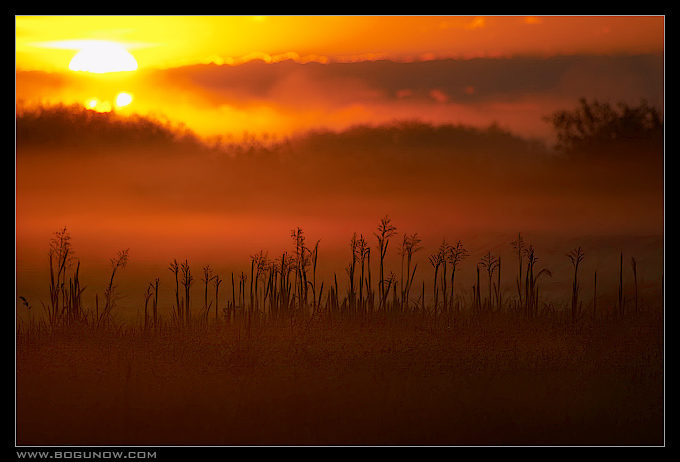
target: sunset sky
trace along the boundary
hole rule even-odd
[[[442,237],[456,241],[463,229],[471,233],[539,230],[663,234],[663,173],[656,163],[643,172],[615,164],[588,169],[545,172],[529,141],[538,140],[551,149],[556,133],[544,118],[555,111],[575,108],[580,98],[634,104],[644,100],[664,113],[664,16],[233,16],[15,16],[16,101],[18,114],[26,107],[65,105],[124,117],[142,115],[186,128],[207,141],[241,140],[245,134],[270,140],[294,139],[288,147],[294,160],[260,164],[222,158],[211,152],[186,152],[171,157],[166,144],[116,147],[120,139],[101,138],[94,127],[82,128],[75,115],[61,115],[38,130],[18,123],[16,202],[17,263],[19,272],[44,271],[46,249],[52,233],[68,225],[80,256],[90,256],[103,266],[120,248],[131,247],[131,265],[145,260],[150,277],[169,260],[190,255],[203,262],[235,255],[242,262],[265,245],[277,253],[289,246],[290,230],[298,225],[344,258],[348,239],[354,231],[371,236],[379,219],[389,213],[401,232],[419,232],[428,237],[429,253]],[[377,127],[405,121],[418,122],[375,133],[351,129],[361,125]],[[453,126],[502,129],[481,134],[474,141]],[[312,130],[338,133],[304,138]],[[449,127],[441,130],[424,128],[416,123]]]
[[[419,76],[420,89],[426,97],[419,99],[411,81],[399,81],[400,71],[378,76],[370,70],[328,70],[320,80],[304,65],[258,78],[244,76],[230,88],[220,76],[224,69],[254,60],[261,63],[320,63],[325,64],[378,62],[417,63],[447,59],[496,58],[510,63],[513,58],[547,59],[562,56],[623,56],[659,54],[664,50],[664,18],[660,16],[639,17],[617,16],[610,17],[448,16],[110,16],[74,16],[16,17],[17,100],[87,104],[96,98],[105,110],[114,106],[119,92],[131,94],[134,100],[121,110],[161,114],[206,135],[273,132],[285,134],[320,124],[330,128],[344,128],[355,123],[383,122],[395,118],[416,118],[436,122],[482,125],[494,122],[528,136],[547,136],[547,129],[539,118],[573,99],[578,92],[609,92],[598,96],[618,100],[628,91],[631,98],[646,97],[661,106],[656,89],[643,88],[638,76],[620,75],[620,82],[603,81],[610,76],[603,75],[585,85],[577,80],[590,78],[581,65],[565,70],[540,86],[551,86],[549,94],[534,82],[516,82],[524,88],[501,88],[517,78],[517,71],[502,69],[498,71],[516,74],[495,76],[494,86],[483,86],[478,75],[456,83],[458,87],[447,87],[443,72],[455,78],[455,70],[438,70],[436,74]],[[138,70],[104,74],[69,71],[69,62],[92,41],[110,41],[123,46],[136,59]],[[572,79],[579,88],[568,88],[564,80]],[[477,98],[471,105],[460,97]],[[608,67],[607,71],[616,75],[620,70]]]
[[[665,440],[665,85],[665,16],[361,16],[84,16],[15,16],[15,441],[18,456],[36,445],[142,445],[153,450],[133,454],[157,459],[154,444],[168,449],[252,445],[306,445],[663,444]]]
[[[638,54],[663,52],[664,18],[660,16],[642,17],[615,16],[553,17],[509,16],[488,17],[422,16],[208,16],[74,16],[16,17],[17,68],[23,70],[66,71],[80,40],[106,40],[120,43],[133,53],[141,69],[174,67],[209,62],[232,64],[258,56],[273,60],[290,58],[302,61],[352,61],[381,58],[402,61],[449,58],[537,56],[542,57],[569,54]]]

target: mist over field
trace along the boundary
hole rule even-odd
[[[105,75],[17,70],[15,181],[16,445],[214,446],[265,445],[657,445],[665,442],[665,157],[663,55],[625,56],[559,56],[550,58],[442,59],[408,62],[369,60],[346,62],[252,60],[238,65],[199,64]],[[98,104],[123,90],[133,103],[104,111]]]
[[[632,155],[605,155],[582,159],[566,158],[541,141],[524,139],[493,125],[487,128],[405,121],[382,125],[360,125],[341,131],[317,130],[284,139],[257,138],[211,146],[190,131],[163,121],[140,117],[126,118],[63,106],[23,115],[17,119],[17,293],[27,297],[47,281],[47,250],[52,233],[66,226],[73,238],[73,249],[92,279],[89,292],[106,281],[109,261],[120,249],[130,248],[130,268],[121,274],[121,287],[130,286],[129,304],[135,306],[151,279],[170,280],[167,263],[187,260],[199,269],[209,264],[226,275],[249,270],[250,256],[264,250],[273,258],[292,250],[291,230],[302,228],[310,244],[320,240],[320,276],[330,282],[334,273],[343,277],[350,257],[349,241],[355,231],[376,246],[374,234],[381,218],[388,215],[399,232],[388,253],[389,270],[400,271],[397,250],[402,235],[417,233],[423,239],[417,279],[429,280],[429,257],[444,240],[454,245],[459,239],[474,256],[461,268],[461,288],[470,288],[478,259],[488,251],[500,254],[514,272],[515,258],[510,244],[520,232],[535,246],[545,268],[568,270],[567,252],[580,245],[588,249],[587,269],[615,272],[620,251],[639,259],[646,278],[659,282],[663,271],[663,153],[653,146]],[[507,279],[508,291],[514,291],[513,275]]]
[[[176,140],[174,131],[136,122],[121,130],[114,121],[95,123],[109,116],[80,113],[88,129],[70,128],[58,110],[53,134],[91,132],[91,141],[65,136],[72,143],[26,142],[25,132],[38,139],[28,120],[18,119],[17,180],[17,295],[26,297],[35,316],[45,316],[40,303],[49,304],[48,249],[53,233],[66,225],[79,266],[83,307],[91,314],[98,294],[100,311],[114,256],[129,247],[129,263],[115,275],[119,298],[112,311],[115,330],[59,329],[32,336],[27,306],[17,301],[17,441],[19,445],[146,446],[152,450],[254,445],[658,445],[664,440],[664,334],[658,320],[664,261],[662,160],[656,150],[642,159],[585,161],[565,159],[545,147],[499,130],[411,123],[310,133],[266,148],[256,142],[209,150],[192,137]],[[233,273],[238,295],[241,274],[251,281],[250,258],[263,249],[272,260],[295,250],[290,231],[301,226],[310,246],[320,239],[317,281],[325,283],[325,301],[337,275],[340,298],[348,297],[347,268],[351,260],[350,237],[362,232],[377,256],[375,230],[386,213],[399,231],[390,243],[385,264],[399,279],[401,233],[420,233],[423,248],[413,255],[417,268],[411,304],[417,315],[401,323],[384,322],[382,314],[364,324],[343,323],[332,317],[320,325],[289,320],[245,328],[242,318],[202,326],[202,268],[208,264],[222,279],[219,308],[228,307]],[[537,271],[548,268],[553,276],[540,279],[541,316],[537,322],[500,321],[477,325],[458,318],[452,326],[419,316],[421,287],[429,306],[433,305],[431,257],[445,238],[451,245],[460,239],[470,253],[457,270],[455,294],[464,306],[473,306],[476,269],[487,252],[502,257],[502,292],[507,307],[516,306],[517,261],[511,244],[519,233],[537,249]],[[176,325],[173,275],[167,268],[174,259],[189,262],[196,279],[192,291],[192,328]],[[558,321],[568,317],[573,268],[566,254],[580,245],[586,256],[580,269],[582,328],[567,329]],[[159,277],[159,311],[164,328],[152,332],[142,329],[145,291]],[[616,308],[621,252],[628,312],[634,311],[636,293],[645,316],[609,324]],[[597,277],[598,310],[592,305],[594,273]],[[630,258],[637,259],[637,284],[633,286]],[[481,290],[486,301],[487,283],[483,272]],[[590,328],[591,318],[607,320]],[[371,268],[377,280],[376,256]]]
[[[15,16],[15,445],[18,457],[93,458],[184,456],[207,460],[207,451],[232,446],[663,446],[666,440],[665,391],[665,16],[70,16]]]

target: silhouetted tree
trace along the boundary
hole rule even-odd
[[[578,107],[572,111],[566,110],[557,111],[544,119],[552,124],[557,132],[557,149],[571,157],[590,156],[625,155],[636,152],[641,148],[658,148],[663,146],[663,121],[658,110],[649,106],[643,99],[639,106],[631,106],[626,103],[619,103],[614,107],[608,103],[601,103],[596,100],[589,102],[584,98],[580,98]]]

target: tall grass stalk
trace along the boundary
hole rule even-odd
[[[501,257],[499,254],[498,259],[498,266],[496,290],[496,296],[498,311],[500,312],[502,309],[502,302],[501,279]]]
[[[385,314],[386,310],[385,304],[386,296],[384,270],[384,262],[390,238],[396,234],[397,228],[391,224],[391,220],[387,215],[383,218],[382,218],[377,230],[374,234],[378,241],[377,247],[379,251],[379,292],[380,296],[379,305],[379,310]]]
[[[50,279],[50,285],[49,289],[50,299],[50,304],[47,309],[48,313],[48,319],[51,326],[55,326],[62,318],[62,309],[60,303],[60,298],[64,299],[66,271],[71,265],[73,258],[73,254],[71,242],[71,237],[65,226],[60,230],[55,232],[50,242],[50,249],[48,255],[49,259]]]
[[[292,259],[288,257],[287,252],[284,252],[280,258],[279,271],[279,293],[277,307],[277,316],[288,316],[292,315],[291,304],[291,299],[294,290],[290,276],[293,271],[294,273],[294,263]]]
[[[249,312],[245,305],[246,301],[246,285],[248,278],[246,273],[242,271],[239,278],[239,301],[238,306],[241,316],[249,316]],[[236,310],[234,314],[236,318]]]
[[[571,261],[572,265],[574,269],[574,278],[572,286],[571,316],[573,325],[576,323],[578,315],[578,296],[579,290],[578,273],[578,269],[579,265],[585,256],[580,246],[570,252],[568,255]]]
[[[66,295],[64,303],[65,317],[67,323],[77,323],[84,320],[84,315],[82,307],[81,296],[85,288],[81,288],[80,285],[79,276],[80,262],[77,262],[75,271],[73,277],[69,279],[69,290]]]
[[[309,250],[305,244],[305,238],[303,230],[299,227],[290,232],[295,244],[295,283],[297,294],[297,310],[301,315],[306,313],[308,305],[308,296],[307,269],[310,265]]]
[[[433,287],[433,310],[436,323],[438,300],[438,275],[439,269],[442,263],[442,256],[441,252],[437,252],[429,257],[430,264],[431,264],[434,270]]]
[[[459,268],[460,263],[468,257],[469,255],[468,251],[465,249],[460,239],[455,246],[451,246],[447,256],[448,260],[451,265],[451,288],[450,303],[453,304],[454,296],[454,287],[456,270]]]
[[[355,274],[357,261],[359,257],[359,241],[357,238],[357,234],[355,231],[350,241],[351,259],[349,264],[346,269],[349,281],[349,289],[348,296],[349,304],[348,308],[350,317],[355,316],[356,306]]]
[[[414,254],[422,248],[420,245],[421,240],[416,233],[410,235],[404,234],[403,241],[399,252],[401,256],[401,296],[400,313],[402,310],[409,311],[409,305],[410,291],[415,274],[417,265],[414,266],[413,272],[411,272],[411,263]],[[404,258],[406,258],[406,280],[404,280]]]
[[[184,307],[185,323],[188,327],[191,323],[191,317],[190,310],[191,306],[190,301],[190,291],[192,284],[193,286],[194,279],[191,273],[190,266],[186,259],[185,262],[180,265],[181,278],[181,282],[184,288],[184,292],[185,296],[184,301]]]
[[[522,269],[523,257],[525,249],[525,243],[520,232],[517,239],[511,243],[512,246],[517,255],[518,259],[518,276],[516,280],[517,290],[518,292],[519,306],[522,306]]]
[[[234,274],[232,270],[231,275],[232,299],[232,301],[231,310],[228,309],[227,314],[227,320],[228,322],[232,322],[232,315],[233,313],[235,319],[236,304],[235,289],[235,285]]]
[[[312,305],[314,310],[316,309],[317,301],[317,296],[316,292],[317,288],[316,283],[316,273],[318,257],[319,248],[320,240],[317,240],[314,247],[311,251],[311,253],[312,277],[311,285],[313,297],[312,298]],[[321,297],[321,292],[319,292],[319,302]],[[321,286],[323,288],[323,282]]]
[[[395,307],[397,302],[396,299],[396,276],[391,270],[388,276],[385,281],[387,285],[386,286],[384,292],[384,298],[382,301],[382,303],[385,308],[386,313],[394,314]],[[393,295],[393,301],[388,310],[387,305],[387,298],[389,294],[390,288],[392,288],[394,292]]]
[[[218,317],[219,311],[219,287],[223,280],[219,278],[219,275],[215,275],[213,279],[213,283],[215,287],[215,322],[217,323],[219,320],[219,315]]]
[[[208,303],[208,290],[209,284],[213,281],[214,277],[213,271],[208,264],[203,269],[203,276],[202,280],[204,283],[204,317],[207,321],[212,302]]]
[[[249,293],[249,298],[250,304],[249,304],[247,320],[248,334],[250,331],[250,326],[251,326],[254,309],[253,281],[254,279],[255,264],[254,260],[251,260],[250,288]]]
[[[489,252],[481,258],[480,265],[486,270],[488,277],[488,289],[489,291],[488,308],[489,311],[493,311],[492,292],[493,288],[492,279],[494,273],[499,266],[499,259]]]
[[[144,309],[143,328],[144,332],[148,331],[149,316],[148,311],[148,304],[153,294],[152,293],[152,286],[150,285],[144,294]]]
[[[444,238],[439,248],[439,259],[441,263],[442,272],[441,275],[441,291],[443,299],[442,308],[442,313],[446,313],[448,310],[447,287],[447,267],[448,255],[451,247]]]
[[[527,246],[525,249],[525,255],[527,258],[527,269],[525,277],[525,312],[528,318],[536,318],[538,315],[538,280],[543,276],[553,276],[549,269],[543,269],[537,272],[534,277],[534,268],[538,258],[535,254],[535,250],[532,245]]]
[[[251,285],[255,284],[253,289],[254,293],[252,297],[254,297],[254,305],[252,309],[255,316],[259,316],[260,314],[259,289],[258,284],[261,279],[264,283],[270,265],[268,253],[261,250],[259,253],[251,256],[252,262],[251,269]],[[263,298],[263,308],[265,301]]]
[[[118,269],[123,269],[127,265],[128,259],[129,249],[126,249],[119,252],[116,257],[115,257],[110,260],[112,271],[108,286],[105,291],[105,305],[104,310],[97,324],[104,324],[109,322],[110,314],[117,300],[116,288],[114,284],[114,278]]]
[[[183,319],[182,306],[180,303],[179,288],[179,274],[180,266],[175,258],[171,264],[170,264],[168,269],[174,274],[175,282],[175,317],[179,323]]]
[[[154,284],[154,298],[152,308],[153,318],[153,322],[154,330],[158,330],[158,295],[159,291],[160,279],[156,277]]]
[[[362,316],[367,316],[367,303],[366,298],[364,295],[364,285],[369,291],[369,280],[367,280],[367,269],[366,267],[367,261],[370,262],[370,247],[367,241],[364,239],[362,234],[359,239],[359,255],[360,269],[359,292],[359,310]],[[370,263],[368,270],[370,273]]]

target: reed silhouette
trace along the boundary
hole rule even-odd
[[[112,375],[121,367],[126,417],[152,430],[146,441],[124,429],[115,410],[110,417],[117,431],[106,435],[77,425],[83,436],[79,438],[63,429],[40,441],[25,424],[28,417],[42,426],[33,404],[26,406],[26,398],[36,403],[33,385],[20,391],[19,433],[21,442],[63,442],[65,437],[85,443],[236,443],[303,443],[523,444],[594,444],[623,443],[658,444],[662,439],[660,428],[659,368],[663,369],[654,319],[663,319],[660,297],[639,298],[637,282],[634,287],[637,310],[623,311],[623,295],[611,299],[614,306],[596,308],[594,295],[592,316],[585,316],[578,297],[583,250],[579,246],[568,254],[574,269],[570,304],[561,309],[539,292],[539,282],[553,272],[537,266],[537,251],[521,238],[506,245],[527,264],[506,279],[525,277],[524,286],[515,296],[505,293],[500,270],[501,255],[486,251],[477,265],[464,265],[471,252],[460,241],[450,246],[445,238],[429,258],[434,273],[432,298],[426,300],[424,279],[420,300],[409,301],[422,243],[417,234],[406,235],[393,254],[401,259],[388,259],[388,242],[397,229],[386,217],[380,221],[377,247],[383,258],[376,263],[383,274],[378,306],[371,303],[369,246],[360,233],[351,235],[346,294],[342,294],[336,273],[327,292],[316,278],[320,241],[308,249],[301,227],[291,232],[294,253],[270,259],[264,249],[250,256],[251,274],[240,273],[237,298],[236,277],[232,271],[232,298],[220,311],[219,290],[222,279],[210,264],[203,267],[203,310],[196,314],[191,308],[193,280],[189,260],[168,265],[176,285],[167,320],[160,312],[158,298],[160,277],[149,283],[143,295],[143,317],[140,325],[117,325],[113,313],[117,307],[115,275],[126,266],[130,253],[125,249],[112,259],[103,312],[89,312],[82,296],[71,238],[65,228],[55,233],[50,247],[50,303],[45,306],[47,323],[18,323],[17,335],[21,385],[32,376],[36,349],[51,342],[78,342],[77,351],[55,361],[58,365],[72,354],[82,355],[78,363]],[[481,421],[453,412],[455,405],[437,391],[430,389],[449,413],[430,422],[417,420],[433,434],[410,430],[397,419],[393,437],[384,439],[362,426],[363,437],[349,436],[348,428],[357,424],[342,407],[317,411],[315,407],[352,398],[340,392],[339,386],[351,393],[369,392],[376,380],[378,402],[359,405],[379,425],[390,425],[379,417],[399,401],[410,419],[422,419],[435,408],[425,397],[427,384],[466,395],[467,404],[485,410],[496,426],[508,425],[504,412],[509,412],[518,428],[476,437]],[[175,377],[186,367],[216,388],[224,385],[226,371],[241,371],[257,383],[265,373],[279,384],[265,390],[263,381],[251,391],[243,389],[193,399],[207,408],[205,399],[218,406],[214,411],[151,421],[159,405],[182,406],[180,398],[150,392],[162,383],[144,370]],[[560,379],[593,399],[612,387],[600,373],[602,356],[632,341],[640,349],[627,351],[617,367],[617,381],[638,380],[639,388],[618,391],[627,403],[618,414],[602,404],[594,406],[602,425],[588,431],[576,430],[592,417],[569,406],[573,421],[561,414],[559,397],[541,397],[538,404],[529,404],[541,387]],[[491,377],[514,391],[498,392],[504,401],[496,411],[465,383],[422,361],[444,362],[483,387]],[[262,399],[272,403],[269,410],[305,425],[318,418],[340,419],[331,432],[318,427],[310,440],[277,419],[271,426],[255,416],[262,415],[255,403]],[[113,331],[117,349],[124,348],[120,366],[109,366],[112,357],[89,357],[100,349],[89,344],[92,335],[105,345]],[[455,274],[471,270],[477,274],[472,299],[460,295],[454,286]],[[239,430],[218,413],[237,402],[245,408],[239,419],[252,430]],[[177,433],[168,426],[187,418],[220,430]],[[389,378],[403,366],[424,373],[428,380],[406,374],[401,378]],[[612,425],[623,413],[640,423],[622,429]],[[646,356],[645,376],[633,376],[632,364]],[[548,437],[529,422],[540,422],[558,432]],[[75,271],[68,291],[63,291],[70,262]],[[438,425],[453,425],[457,435],[438,433]],[[480,270],[486,275],[487,299],[481,297]],[[77,324],[82,329],[77,336],[61,337]],[[400,264],[403,278],[398,281],[391,265]],[[307,405],[293,397],[304,387]],[[98,393],[104,393],[97,381],[85,378]],[[253,430],[250,425],[269,430],[269,438]],[[522,404],[511,411],[501,411],[519,399]],[[637,281],[638,261],[632,258],[633,277]],[[393,386],[404,387],[392,398],[388,393]],[[535,408],[554,409],[549,418]],[[569,371],[570,376],[553,377],[557,370]],[[593,380],[600,384],[596,390],[583,385]],[[185,379],[176,378],[175,386],[189,386]],[[155,362],[146,364],[145,354],[152,354]],[[526,383],[517,374],[531,372]],[[77,374],[87,378],[87,372],[77,368]],[[70,391],[60,398],[70,403]],[[93,410],[99,407],[94,402],[85,401]],[[215,317],[208,315],[214,304]]]
[[[521,232],[491,250],[445,236],[409,233],[397,238],[397,224],[386,214],[368,234],[359,229],[343,238],[341,264],[325,256],[325,235],[310,246],[301,226],[284,236],[288,247],[271,253],[257,245],[243,261],[210,261],[197,288],[190,267],[197,265],[192,258],[175,259],[130,300],[139,318],[125,322],[116,316],[125,279],[118,277],[134,254],[125,249],[111,260],[111,273],[102,278],[103,293],[80,283],[85,278],[66,227],[56,232],[49,244],[47,298],[41,314],[30,293],[19,294],[19,309],[31,312],[27,320],[17,319],[17,440],[23,444],[548,444],[664,444],[663,282],[644,278],[647,262],[635,254],[629,267],[623,265],[623,251],[613,250],[619,263],[616,269],[596,266],[586,245],[546,250]],[[366,129],[351,130],[356,146],[378,134],[385,143],[395,143],[394,128]],[[369,159],[358,173],[353,159],[338,164],[390,191]],[[450,127],[437,133],[433,144],[480,135]],[[402,132],[402,142],[433,135],[432,127],[415,124]],[[509,183],[524,186],[526,177],[545,185],[560,175],[534,179],[532,172]],[[321,133],[305,139],[305,143],[326,143],[337,134]],[[440,189],[470,186],[457,184],[434,182]],[[564,263],[544,264],[546,252]],[[500,266],[507,253],[518,263]],[[231,278],[231,292],[219,290]],[[587,291],[592,277],[592,310]],[[407,147],[402,162],[411,166]]]
[[[509,246],[517,256],[519,265],[514,276],[517,294],[508,294],[501,272],[501,254],[495,255],[488,251],[482,255],[475,269],[477,280],[472,289],[472,298],[467,300],[455,287],[456,275],[465,269],[464,263],[470,252],[459,239],[453,246],[444,239],[433,254],[428,257],[432,271],[432,291],[428,298],[423,291],[415,301],[411,296],[418,266],[417,255],[424,247],[418,233],[405,234],[394,254],[399,257],[400,277],[387,264],[389,239],[396,235],[396,228],[386,216],[380,222],[376,236],[381,257],[377,262],[380,279],[377,305],[375,304],[371,276],[370,246],[361,234],[354,233],[350,240],[350,261],[346,268],[347,290],[343,295],[336,272],[330,284],[316,277],[319,260],[320,240],[311,248],[307,247],[303,229],[297,228],[291,232],[294,247],[292,255],[286,252],[271,260],[264,249],[251,256],[251,277],[241,270],[237,287],[235,273],[231,273],[231,298],[224,307],[219,302],[222,278],[209,264],[203,267],[202,306],[199,317],[195,316],[192,309],[192,288],[195,282],[188,259],[181,263],[174,259],[169,266],[174,282],[174,301],[170,319],[164,319],[159,305],[160,277],[148,284],[142,298],[142,330],[157,330],[164,321],[187,326],[193,322],[214,323],[233,322],[242,315],[251,322],[299,317],[304,320],[316,315],[336,319],[369,320],[377,314],[393,318],[408,317],[418,312],[423,316],[430,312],[434,325],[442,317],[449,323],[455,314],[468,315],[485,312],[503,315],[523,312],[524,319],[538,318],[543,301],[539,292],[539,283],[543,278],[554,276],[550,268],[537,268],[538,257],[534,245],[526,243],[521,233]],[[116,273],[126,267],[129,257],[129,249],[121,251],[110,261],[111,273],[103,294],[103,310],[99,309],[99,294],[95,294],[95,307],[89,312],[82,298],[87,288],[80,285],[80,265],[75,257],[70,234],[63,228],[55,233],[50,243],[49,260],[50,282],[48,303],[41,302],[49,326],[73,323],[88,323],[88,319],[99,326],[109,323],[117,305],[118,288],[115,282]],[[580,245],[567,253],[573,268],[569,310],[564,310],[573,324],[582,318],[579,274],[585,254]],[[618,292],[615,305],[603,311],[619,316],[626,316],[623,277],[623,255],[621,253],[618,278]],[[628,299],[634,302],[633,314],[638,314],[641,309],[638,280],[638,261],[631,257],[633,295]],[[598,318],[597,270],[593,274],[592,319]],[[486,297],[481,296],[480,270],[486,274]],[[22,304],[29,306],[27,299],[22,295]]]
[[[571,308],[571,312],[572,322],[575,323],[579,315],[579,309],[578,294],[579,290],[578,273],[578,268],[581,262],[585,257],[585,255],[580,246],[570,252],[568,255],[574,268],[574,278],[572,287]]]

